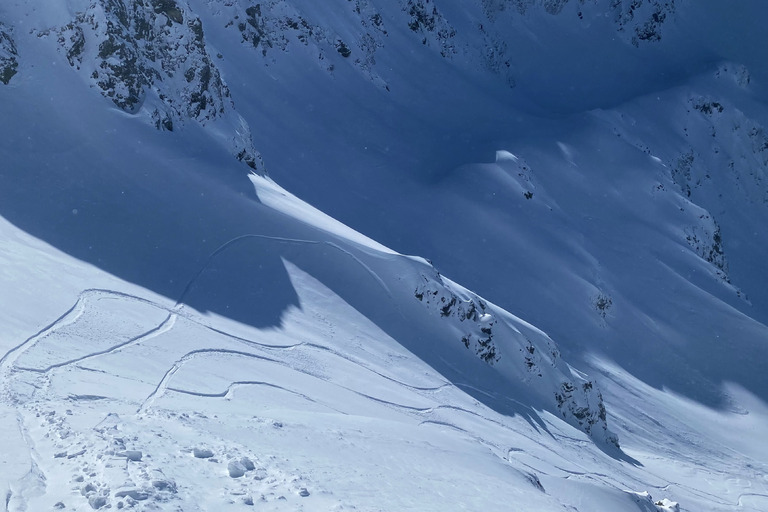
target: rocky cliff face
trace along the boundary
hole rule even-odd
[[[74,10],[73,19],[65,25],[53,27],[39,35],[55,38],[70,65],[79,72],[88,83],[125,112],[146,117],[159,130],[171,131],[181,128],[189,121],[212,127],[232,154],[258,172],[264,172],[260,156],[253,146],[247,123],[236,113],[230,93],[207,47],[202,23],[185,2],[170,0],[100,0],[91,2],[84,10]]]

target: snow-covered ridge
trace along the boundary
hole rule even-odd
[[[554,341],[544,333],[440,274],[427,262],[419,258],[406,258],[372,241],[318,212],[268,179],[253,175],[251,179],[261,200],[267,205],[328,233],[339,240],[324,243],[346,255],[392,297],[405,297],[409,302],[396,307],[409,311],[417,300],[421,305],[409,313],[415,323],[425,325],[428,333],[444,333],[434,347],[445,359],[452,353],[460,361],[477,358],[489,366],[477,368],[477,385],[488,387],[485,372],[499,375],[513,396],[519,388],[540,400],[542,406],[591,436],[600,444],[607,443],[618,446],[618,437],[608,429],[605,406],[596,384],[570,368],[562,359]],[[378,267],[375,261],[384,257],[395,260],[384,268]],[[351,250],[359,243],[364,249],[361,255]],[[394,306],[377,303],[377,310]],[[503,395],[505,391],[495,390]]]
[[[608,429],[606,411],[602,396],[595,383],[581,373],[570,370],[567,364],[563,362],[555,343],[545,334],[535,329],[523,334],[525,323],[434,271],[432,276],[421,274],[421,281],[415,289],[414,297],[421,302],[433,316],[451,324],[458,340],[446,340],[453,343],[460,342],[471,353],[504,375],[506,379],[525,383],[529,390],[540,397],[554,411],[558,411],[565,420],[592,436],[600,443],[606,442],[618,446],[618,437]]]

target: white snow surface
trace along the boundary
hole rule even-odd
[[[767,2],[744,0],[737,8],[710,1],[274,0],[44,0],[5,0],[0,7],[0,442],[0,511],[89,510],[203,511],[244,510],[754,511],[768,511],[768,265],[768,134]]]

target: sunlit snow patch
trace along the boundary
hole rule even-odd
[[[389,254],[397,254],[396,252],[345,225],[303,201],[284,189],[279,185],[269,178],[252,173],[249,177],[254,185],[260,201],[267,206],[324,231],[377,251]]]
[[[517,156],[510,152],[505,150],[497,150],[495,160],[497,163],[503,161],[512,161],[516,162],[519,160]]]

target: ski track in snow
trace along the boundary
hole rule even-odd
[[[379,285],[387,294],[392,299],[391,291],[382,278],[360,259],[353,254],[349,251],[343,248],[335,243],[326,241],[324,243],[350,257],[368,273]]]
[[[153,338],[171,330],[177,317],[173,314],[169,314],[165,320],[159,325],[125,342],[114,345],[105,350],[88,353],[87,355],[51,365],[45,368],[40,369],[21,366],[16,366],[17,370],[39,373],[47,373],[54,369],[82,362],[101,355],[111,354],[131,345]]]
[[[298,239],[258,234],[244,234],[229,240],[221,245],[210,254],[197,273],[188,282],[177,301],[176,305],[180,306],[196,282],[214,260],[216,256],[220,254],[229,248],[244,240],[251,239],[257,239],[269,241],[282,244],[317,245],[326,245],[340,252],[349,257],[369,274],[387,294],[392,299],[391,292],[382,278],[359,258],[339,245],[330,241]]]
[[[13,362],[25,351],[44,337],[55,331],[74,324],[82,317],[93,298],[99,299],[105,297],[124,299],[134,301],[168,311],[169,317],[160,325],[128,342],[111,348],[113,350],[129,344],[147,335],[156,329],[160,329],[162,325],[170,321],[172,310],[166,308],[159,304],[144,298],[118,291],[105,289],[87,289],[80,292],[74,305],[55,320],[8,351],[0,360],[0,364],[4,367],[13,366]],[[98,355],[100,353],[93,353],[86,357]],[[78,361],[72,361],[63,364],[69,364]],[[31,371],[37,371],[34,369],[27,369]],[[50,370],[45,368],[44,372]]]
[[[265,349],[284,350],[290,350],[300,348],[308,348],[326,352],[359,366],[364,369],[394,383],[415,391],[436,392],[451,386],[447,381],[437,386],[418,386],[407,383],[380,372],[361,361],[351,356],[345,354],[331,347],[310,342],[301,342],[290,345],[270,344],[241,337],[216,328],[206,324],[200,320],[188,318],[186,319],[208,330],[253,347]]]
[[[137,412],[139,414],[144,414],[150,408],[157,398],[163,394],[168,388],[168,383],[172,378],[183,366],[187,362],[196,357],[216,354],[235,355],[243,357],[253,358],[276,363],[280,361],[249,352],[221,349],[197,349],[186,354],[172,365],[165,374],[155,389],[143,402]],[[187,394],[195,394],[192,391]]]
[[[168,390],[201,397],[219,398],[227,396],[231,391],[232,387],[252,384],[257,385],[266,385],[292,393],[314,402],[316,401],[303,394],[269,382],[260,382],[236,381],[229,384],[226,390],[214,393],[203,393],[181,388],[170,387],[168,383],[177,372],[188,362],[195,358],[216,355],[238,356],[257,359],[283,366],[289,370],[299,372],[314,378],[318,376],[301,368],[291,365],[290,361],[284,361],[248,352],[220,349],[199,349],[186,354],[173,365],[166,373],[154,391],[144,402],[137,412],[141,414],[146,413],[159,396]],[[377,403],[403,410],[421,413],[430,412],[435,409],[431,407],[420,408],[382,399],[361,392],[349,387],[333,382],[329,379],[319,378],[335,386]],[[368,370],[365,366],[356,363],[348,358],[343,358],[362,368]],[[296,346],[289,346],[286,350],[294,349]],[[395,379],[388,379],[398,383]],[[373,372],[380,376],[378,372]]]
[[[285,345],[270,344],[238,336],[207,324],[191,313],[184,311],[181,300],[172,308],[135,295],[109,289],[86,289],[81,292],[72,306],[55,320],[8,351],[0,360],[4,390],[4,401],[17,408],[19,426],[34,458],[39,456],[33,442],[29,422],[31,418],[44,418],[45,428],[52,429],[42,439],[54,439],[54,458],[70,464],[93,457],[94,450],[110,450],[104,447],[98,448],[88,433],[66,427],[66,418],[53,410],[47,410],[42,407],[56,407],[56,401],[43,399],[49,385],[49,374],[69,368],[84,372],[91,369],[80,366],[83,362],[126,351],[173,331],[180,317],[197,327],[224,337],[243,346],[244,350],[217,348],[202,348],[189,351],[176,360],[165,372],[151,393],[139,405],[134,413],[137,420],[146,419],[158,399],[168,391],[212,399],[229,398],[236,388],[248,386],[264,386],[284,391],[342,414],[348,414],[308,395],[266,380],[235,380],[218,392],[207,393],[170,385],[175,376],[188,363],[198,358],[226,356],[259,360],[316,378],[361,397],[370,402],[414,417],[417,425],[433,424],[450,428],[480,443],[503,459],[504,448],[472,434],[465,428],[430,416],[445,410],[460,411],[482,421],[488,421],[502,428],[509,428],[474,411],[440,402],[441,393],[453,386],[445,381],[433,386],[413,385],[391,376],[329,346],[308,342]],[[77,332],[81,320],[98,309],[101,300],[120,300],[147,306],[165,314],[165,318],[156,325],[118,343],[107,342],[107,346],[99,350],[88,351],[76,357],[38,367],[18,364],[20,359],[63,329]],[[420,407],[372,395],[315,374],[296,363],[306,358],[307,351],[323,353],[360,369],[430,401],[432,406]],[[101,504],[114,489],[110,489],[109,463],[100,464],[101,469],[95,472],[88,463],[72,468],[86,476],[74,476],[76,482],[83,482],[81,493],[92,506]],[[9,489],[6,499],[8,510],[26,510],[27,494],[41,495],[45,493],[46,476],[33,459],[33,464],[17,490]],[[42,382],[34,386],[33,396],[44,394],[32,400],[13,389],[13,383],[24,375],[33,375]],[[105,400],[111,404],[114,400],[99,394],[70,394],[68,400],[83,403]],[[113,498],[134,496],[134,502],[140,502],[147,494],[146,484],[144,489],[132,488]],[[128,481],[141,481],[134,470]],[[87,335],[100,338],[104,334],[88,331]]]
[[[17,359],[20,354],[39,339],[57,328],[72,324],[83,314],[85,307],[83,297],[89,291],[87,290],[80,294],[77,300],[73,306],[50,324],[46,326],[11,349],[0,358],[0,370],[3,384],[8,382],[8,373],[13,366],[13,362]]]
[[[495,456],[521,471],[529,470],[538,475],[595,482],[604,487],[622,491],[621,481],[634,481],[629,472],[621,469],[614,476],[601,473],[578,461],[570,460],[571,468],[556,463],[556,450],[533,434],[515,429],[503,421],[451,402],[450,389],[474,388],[468,384],[443,381],[433,386],[415,385],[396,378],[334,347],[310,341],[287,344],[278,344],[240,336],[209,324],[196,314],[185,310],[183,299],[170,306],[116,290],[92,288],[80,291],[74,304],[56,319],[6,352],[0,359],[0,376],[3,380],[3,401],[16,408],[19,427],[32,458],[29,472],[6,492],[6,510],[26,510],[29,498],[46,493],[46,476],[37,460],[40,456],[32,439],[56,438],[54,457],[70,464],[97,457],[94,453],[114,453],[108,446],[121,442],[104,438],[98,448],[91,434],[66,427],[64,415],[42,409],[42,404],[55,407],[55,400],[26,402],[13,388],[13,382],[26,373],[43,380],[32,394],[47,393],[51,373],[69,368],[79,371],[94,371],[79,365],[84,362],[128,351],[153,339],[174,332],[180,319],[195,327],[241,345],[243,350],[220,348],[198,348],[182,354],[166,369],[150,394],[133,409],[133,418],[139,421],[159,421],[169,413],[155,405],[168,392],[208,399],[231,399],[236,389],[256,386],[280,390],[343,415],[350,414],[310,395],[265,379],[234,379],[219,390],[207,392],[172,385],[173,378],[193,360],[215,357],[244,358],[261,361],[309,376],[361,397],[372,404],[394,410],[411,418],[417,427],[447,429],[484,447]],[[165,315],[162,321],[116,343],[106,341],[105,347],[83,353],[78,356],[38,367],[19,364],[20,359],[61,330],[77,330],[80,321],[99,309],[101,300],[118,300],[145,306]],[[433,404],[424,407],[379,397],[358,390],[303,367],[312,352],[323,353],[392,384],[398,389],[412,393]],[[141,471],[127,464],[130,482],[145,482],[144,486],[115,491],[115,476],[110,476],[109,463],[98,462],[76,466],[71,471],[85,474],[81,494],[90,501],[108,495],[115,499],[135,496],[141,498],[151,493],[169,500],[171,493],[155,488],[143,475],[150,472],[148,462]],[[389,293],[388,289],[374,271],[349,252],[332,243],[250,235],[231,240],[212,253],[205,265],[209,265],[215,256],[244,238],[255,237],[285,243],[328,244],[353,258]],[[663,491],[671,486],[723,507],[734,506],[732,501],[684,482],[669,482],[656,488]],[[504,440],[513,431],[515,436],[526,438],[534,450],[528,449],[521,460]],[[111,405],[115,400],[98,394],[70,394],[68,399],[83,403],[100,399]],[[32,417],[44,417],[50,431],[42,436],[31,432],[29,422]],[[582,446],[586,441],[555,431],[551,435],[570,447]],[[736,500],[737,506],[768,497],[759,493],[741,493]],[[283,474],[269,485],[286,485],[292,478]],[[188,292],[205,267],[187,285],[184,294]],[[86,332],[88,336],[103,337],[103,332]],[[473,421],[483,425],[483,431],[476,432]],[[333,325],[325,321],[329,333],[333,336]],[[233,496],[248,491],[230,490]],[[100,471],[93,472],[93,464],[100,465]],[[279,471],[267,464],[268,471]],[[452,413],[448,419],[441,411]],[[657,421],[649,416],[646,421]]]
[[[526,460],[517,460],[512,449],[501,440],[506,436],[477,434],[472,427],[473,420],[489,427],[498,433],[512,431],[512,426],[474,410],[447,402],[450,398],[441,399],[442,393],[454,388],[471,386],[446,382],[433,386],[417,386],[392,377],[332,347],[313,342],[303,342],[285,345],[264,342],[239,336],[208,324],[194,314],[183,310],[182,301],[170,307],[127,293],[104,289],[86,289],[79,294],[75,304],[52,322],[8,351],[0,360],[4,390],[4,401],[18,408],[34,412],[47,418],[55,430],[55,437],[66,441],[66,448],[57,457],[72,461],[86,458],[96,447],[85,435],[60,427],[60,421],[41,409],[39,401],[25,407],[23,398],[14,396],[12,385],[14,378],[27,372],[44,378],[53,372],[70,367],[87,370],[78,364],[130,349],[175,330],[179,317],[199,328],[223,337],[243,346],[243,350],[219,348],[200,348],[184,353],[166,370],[152,392],[133,410],[137,420],[163,417],[166,413],[158,411],[149,416],[159,398],[170,392],[208,399],[230,399],[237,388],[258,386],[280,390],[343,415],[349,414],[323,400],[268,380],[234,379],[221,390],[206,392],[172,385],[173,378],[191,361],[201,358],[219,357],[246,358],[273,364],[320,380],[361,397],[376,405],[392,409],[411,417],[417,426],[448,429],[485,447],[493,455],[517,468],[531,470],[534,474],[596,482],[605,487],[622,490],[617,481],[632,479],[621,470],[618,475],[605,475],[571,460],[572,468],[564,467],[552,461],[550,455],[556,455],[554,449],[531,434],[514,430],[516,436],[522,436],[543,451],[540,455],[526,450]],[[167,315],[160,323],[122,342],[63,361],[37,368],[16,364],[25,353],[61,329],[71,329],[104,299],[122,300],[148,306]],[[324,353],[382,379],[429,401],[434,405],[421,407],[382,398],[360,391],[308,370],[299,363],[307,358],[307,351]],[[38,456],[23,414],[18,414],[18,422],[33,459],[29,472],[18,485],[18,489],[8,491],[6,508],[15,503],[16,510],[25,510],[26,495],[44,494],[46,478],[33,458]],[[670,482],[669,484],[714,503],[727,507],[730,503],[715,495],[681,482]],[[107,473],[99,483],[84,484],[83,496],[98,497],[109,489]],[[575,446],[585,442],[558,432],[553,434],[556,438]],[[83,402],[82,397],[111,400],[100,395],[70,395],[68,399]],[[738,499],[739,507],[743,499],[761,499],[759,493],[744,493]],[[441,415],[441,410],[453,413],[451,420]],[[132,490],[135,496],[143,497],[146,491]],[[469,425],[463,425],[462,414],[469,418]],[[131,481],[141,480],[135,474]],[[45,392],[44,384],[38,392]]]
[[[41,439],[54,439],[54,447],[67,448],[54,454],[54,459],[74,464],[78,460],[94,456],[95,446],[93,440],[88,441],[88,432],[75,431],[65,426],[65,418],[51,410],[45,411],[40,407],[57,407],[53,400],[24,400],[29,397],[16,396],[12,383],[22,374],[32,374],[44,379],[52,372],[70,367],[86,371],[78,363],[127,350],[173,330],[180,315],[195,325],[257,350],[270,350],[288,354],[297,347],[304,346],[312,350],[327,349],[317,344],[274,345],[245,339],[207,325],[181,311],[181,302],[172,309],[143,298],[114,290],[98,289],[86,289],[79,294],[75,304],[53,322],[8,351],[1,359],[4,390],[3,400],[26,414],[18,413],[18,423],[33,459],[29,472],[8,490],[5,497],[6,510],[28,510],[28,494],[41,495],[45,493],[45,476],[34,460],[38,455],[27,426],[30,418],[43,418],[50,429]],[[79,357],[38,368],[17,365],[17,360],[48,336],[55,335],[60,329],[77,327],[78,320],[98,307],[98,301],[105,298],[131,301],[151,306],[166,313],[165,319],[157,325],[121,343],[111,344],[106,349],[88,352]],[[110,490],[109,479],[114,484],[120,482],[107,474],[112,463],[97,463],[101,469],[95,472],[89,464],[82,465],[80,469],[73,467],[72,471],[80,471],[83,475],[73,477],[75,482],[84,482],[80,493],[87,499],[90,508],[101,508],[112,491],[114,500],[120,498],[134,505],[151,495],[160,496],[165,488],[152,490],[152,485],[121,490]],[[252,352],[216,348],[191,350],[175,362],[165,373],[155,389],[141,404],[136,414],[136,419],[141,419],[159,396],[168,390],[168,384],[185,363],[199,357],[221,355],[252,358],[292,368],[287,362]],[[264,485],[271,488],[281,481],[283,486],[290,486],[296,480],[295,476],[283,475],[279,478],[270,477]],[[310,401],[315,399],[269,382],[260,383],[297,394]],[[108,399],[100,395],[70,395],[69,399],[79,401],[83,396],[94,399]],[[234,387],[258,383],[254,382],[233,382],[224,394],[229,393]],[[32,393],[44,393],[49,384],[45,382]],[[206,396],[192,391],[172,388],[171,391]],[[302,487],[294,490],[301,498],[309,493]],[[138,482],[137,472],[132,470],[132,476],[125,481]],[[229,495],[235,496],[246,495],[235,488]],[[284,499],[285,491],[272,493],[279,499]],[[271,473],[279,471],[273,467],[266,470]],[[100,333],[88,332],[94,337]]]
[[[42,374],[46,374],[55,369],[80,363],[96,357],[115,353],[168,332],[172,330],[181,312],[182,302],[170,308],[144,298],[118,291],[103,289],[86,289],[80,293],[74,305],[54,321],[7,352],[0,360],[5,377],[12,371],[25,371]],[[105,349],[87,353],[79,357],[63,361],[40,368],[16,365],[15,363],[22,354],[46,336],[58,330],[75,324],[95,301],[103,298],[115,298],[138,302],[167,312],[167,316],[160,324],[121,343],[111,345]],[[437,386],[418,386],[409,384],[369,367],[362,362],[333,348],[315,343],[303,342],[290,345],[279,345],[260,342],[235,335],[209,325],[189,315],[184,315],[185,319],[205,329],[254,348],[286,351],[301,347],[326,352],[362,368],[400,386],[419,392],[437,392],[451,385],[446,382]],[[170,379],[186,361],[199,355],[220,353],[231,354],[268,360],[290,367],[290,365],[277,360],[251,353],[216,349],[201,349],[187,353],[168,370],[154,392],[141,407],[142,412],[147,408],[157,394],[161,393]],[[361,393],[361,396],[384,403],[388,402]],[[408,409],[411,407],[393,402],[391,405]],[[419,410],[427,409],[412,408]]]
[[[739,507],[743,507],[744,505],[742,502],[745,497],[753,498],[757,498],[761,501],[765,501],[765,505],[768,505],[768,494],[754,493],[741,493],[738,497],[736,504]]]
[[[264,386],[273,388],[293,394],[313,403],[319,403],[315,400],[307,395],[276,384],[264,381],[234,381],[222,392],[207,393],[172,387],[165,387],[166,391],[170,391],[205,398],[229,398],[235,390],[240,387],[255,386]],[[341,411],[335,411],[341,413]]]

